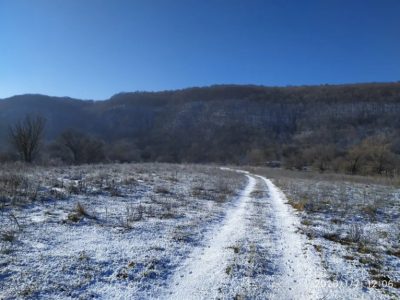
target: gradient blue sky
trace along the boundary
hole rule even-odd
[[[224,83],[274,85],[288,85],[385,81],[400,81],[400,0],[266,0],[262,1],[252,0],[158,0],[0,0],[0,98],[23,93],[36,93],[92,99],[105,99],[118,92],[141,90],[162,90]]]

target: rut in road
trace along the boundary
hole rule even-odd
[[[205,248],[199,248],[195,249],[182,268],[179,269],[172,280],[171,289],[167,294],[167,298],[176,299],[212,299],[218,297],[218,287],[221,286],[226,279],[225,269],[232,254],[232,250],[228,248],[243,236],[246,232],[245,220],[244,218],[250,197],[250,193],[254,190],[256,179],[252,176],[246,175],[248,178],[248,184],[242,192],[234,206],[228,211],[222,223],[211,231],[207,240]]]

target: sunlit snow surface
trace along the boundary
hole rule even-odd
[[[346,286],[334,287],[330,269],[336,263],[335,269],[357,273],[358,269],[342,260],[328,261],[329,266],[324,265],[320,255],[299,228],[301,224],[296,212],[288,205],[285,195],[268,179],[251,173],[216,167],[157,164],[116,165],[39,169],[32,171],[31,180],[40,186],[36,201],[5,205],[0,214],[2,234],[13,231],[14,241],[1,240],[0,269],[0,298],[11,299],[29,298],[52,299],[100,298],[105,299],[214,299],[218,298],[269,299],[331,299],[356,298],[374,299],[386,297],[378,289]],[[86,215],[73,219],[78,202],[84,207]],[[395,257],[392,263],[398,263]]]

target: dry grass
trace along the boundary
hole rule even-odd
[[[271,178],[283,191],[287,195],[288,203],[297,211],[301,221],[301,230],[310,238],[315,249],[325,261],[343,260],[343,264],[349,264],[352,268],[356,268],[355,272],[364,272],[370,277],[365,280],[374,280],[374,278],[389,278],[394,271],[393,257],[398,257],[400,248],[399,241],[400,225],[397,221],[400,207],[399,198],[399,178],[348,176],[350,175],[294,171],[266,168],[251,168],[252,172]],[[340,269],[335,269],[335,264],[323,263],[329,272],[335,276],[342,276]],[[356,260],[360,264],[353,264]]]
[[[287,178],[296,179],[317,181],[338,182],[347,182],[354,183],[379,185],[388,186],[400,187],[400,177],[374,176],[370,176],[350,175],[339,173],[328,173],[330,172],[321,173],[313,171],[299,171],[283,169],[279,168],[257,167],[245,167],[245,169],[257,174],[264,175],[270,178]]]

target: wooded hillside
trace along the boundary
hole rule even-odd
[[[209,162],[262,164],[272,160],[283,161],[287,167],[302,168],[310,165],[320,170],[332,169],[355,173],[393,173],[398,166],[398,157],[400,153],[400,83],[378,83],[374,84],[274,87],[225,85],[160,92],[120,93],[104,101],[86,101],[37,95],[23,95],[0,100],[0,137],[3,152],[8,150],[7,136],[8,127],[29,113],[41,115],[47,120],[45,134],[48,145],[60,140],[61,133],[70,129],[104,142],[105,157],[112,160],[166,161],[171,162]]]

